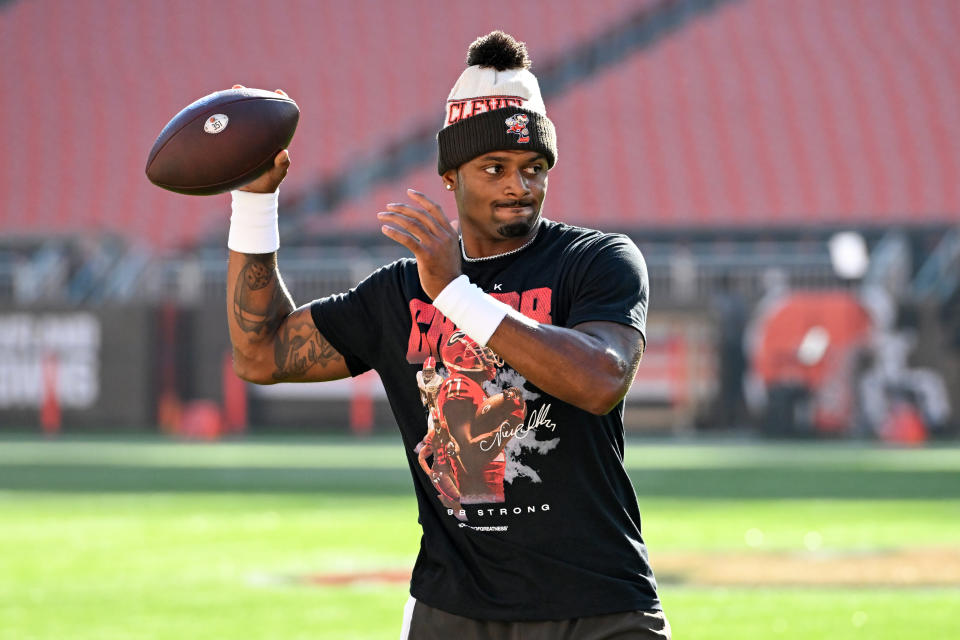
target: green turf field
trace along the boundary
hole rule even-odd
[[[409,476],[398,441],[311,440],[206,444],[97,440],[48,442],[10,438],[0,441],[0,639],[319,639],[396,638],[407,589],[402,584],[363,580],[344,586],[319,586],[310,581],[319,575],[408,570],[420,540]],[[637,441],[628,445],[628,463],[640,500],[652,562],[661,579],[661,595],[677,639],[846,638],[960,638],[960,449],[890,450],[843,445],[672,445]]]

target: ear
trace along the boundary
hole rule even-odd
[[[446,189],[450,191],[455,191],[457,187],[459,174],[457,169],[450,169],[442,175],[442,180]]]

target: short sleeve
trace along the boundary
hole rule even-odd
[[[313,319],[318,330],[343,357],[352,376],[357,376],[376,366],[383,332],[382,312],[386,288],[391,277],[391,270],[389,266],[377,270],[348,292],[336,294],[312,301],[310,309]]]
[[[588,321],[610,321],[634,327],[645,337],[649,289],[648,276],[645,261],[640,251],[628,237],[618,234],[607,234],[584,250],[584,254],[575,261],[577,273],[572,274],[571,306],[567,321],[569,327]]]

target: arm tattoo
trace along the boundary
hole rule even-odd
[[[326,368],[334,362],[343,362],[343,357],[318,331],[310,314],[293,314],[293,303],[276,269],[275,256],[248,255],[237,276],[232,297],[232,313],[238,327],[246,334],[256,334],[243,339],[251,343],[273,341],[275,369],[272,375],[277,381],[298,379],[316,365]]]
[[[250,255],[240,271],[234,288],[233,305],[233,314],[238,326],[246,333],[260,333],[265,330],[269,333],[276,331],[286,314],[292,310],[292,303],[289,299],[281,281],[277,278],[274,266],[260,258]],[[272,285],[272,290],[263,291]]]
[[[282,328],[275,339],[275,360],[277,371],[273,374],[275,379],[279,380],[306,373],[315,363],[325,368],[332,362],[342,361],[342,357],[336,350],[317,330],[310,315],[296,320],[292,317]]]
[[[250,261],[243,269],[244,278],[248,287],[252,290],[258,290],[263,288],[269,284],[272,279],[272,270],[261,262]]]

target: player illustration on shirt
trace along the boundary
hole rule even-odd
[[[461,518],[461,505],[467,504],[504,502],[505,446],[514,436],[526,417],[526,406],[520,389],[513,387],[491,396],[480,385],[494,379],[503,362],[490,348],[480,346],[461,331],[454,331],[441,348],[439,353],[449,376],[443,378],[436,373],[433,358],[428,358],[417,376],[422,399],[428,407],[428,433],[417,448],[420,465],[439,492],[439,500]],[[426,461],[433,455],[432,465]]]
[[[459,461],[459,445],[450,433],[438,413],[437,401],[444,378],[436,372],[436,360],[429,356],[424,363],[423,368],[416,376],[422,402],[428,409],[428,430],[426,436],[415,448],[420,466],[430,479],[439,492],[438,497],[445,506],[457,513],[461,512],[460,495],[457,479],[457,469],[462,467],[462,462],[455,466],[453,460]],[[434,459],[432,466],[427,461],[432,455]]]

